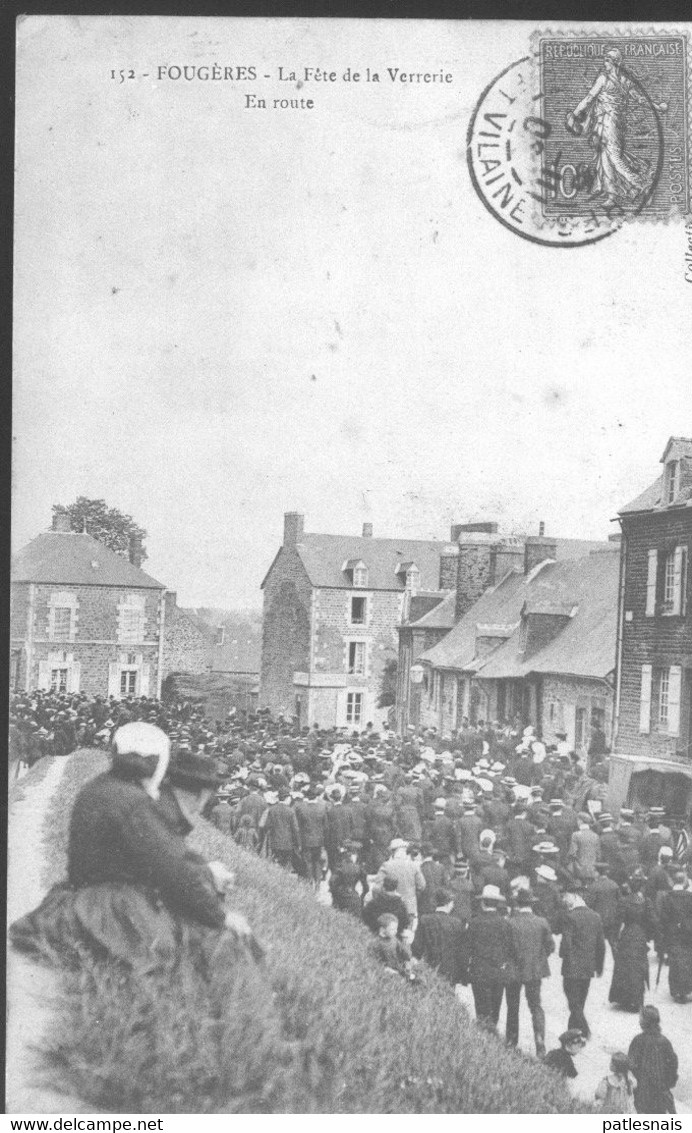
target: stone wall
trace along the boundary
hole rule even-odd
[[[214,632],[210,627],[208,632],[203,631],[187,614],[173,603],[167,600],[164,628],[163,678],[174,672],[182,672],[198,674],[206,672],[210,666]]]
[[[22,687],[30,689],[39,686],[41,664],[59,667],[64,664],[72,667],[74,682],[73,690],[92,695],[108,695],[110,666],[117,664],[138,666],[144,675],[142,689],[154,696],[157,691],[161,591],[145,588],[128,588],[97,586],[71,586],[60,584],[33,584],[16,583],[12,588],[13,625],[12,651],[22,650]],[[123,642],[119,641],[120,605],[129,594],[137,596],[143,602],[144,634],[139,642]],[[50,636],[50,618],[51,598],[57,594],[73,597],[75,611],[73,632],[70,640],[53,640]],[[31,627],[30,655],[27,654],[29,608]]]
[[[275,713],[282,709],[292,714],[295,706],[293,675],[295,671],[308,671],[310,667],[311,610],[312,588],[302,563],[295,549],[289,546],[283,546],[265,582],[263,608],[262,647],[259,701],[260,708],[268,707]]]

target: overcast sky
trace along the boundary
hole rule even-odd
[[[560,536],[607,538],[615,511],[654,480],[668,435],[691,435],[690,283],[685,283],[685,227],[636,223],[594,247],[556,250],[533,245],[501,227],[478,200],[467,175],[464,139],[473,104],[496,73],[528,51],[528,25],[31,17],[18,27],[13,544],[19,547],[50,524],[51,506],[87,494],[132,514],[148,530],[148,570],[191,605],[257,605],[260,582],[281,542],[283,511],[303,510],[308,531],[359,533],[364,519],[381,535],[447,539],[451,521],[496,518],[506,531],[545,529]],[[280,84],[276,70],[307,66],[384,72],[387,66],[453,73],[451,85]],[[156,80],[159,65],[256,65],[261,83]],[[245,110],[249,90],[262,97],[312,97],[313,110]],[[109,73],[121,67],[139,76],[120,85]]]

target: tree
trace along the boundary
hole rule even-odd
[[[143,541],[147,535],[146,530],[139,526],[130,515],[123,513],[116,508],[110,508],[103,499],[90,499],[80,495],[72,504],[65,506],[57,504],[53,506],[53,513],[64,512],[69,516],[71,529],[80,533],[84,531],[116,553],[125,557],[129,555],[131,535],[139,536]],[[140,558],[142,562],[148,557],[143,544]]]
[[[396,703],[396,696],[398,665],[398,659],[394,657],[385,661],[381,677],[379,698],[378,703],[378,708],[391,707]]]

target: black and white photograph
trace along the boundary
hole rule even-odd
[[[129,1115],[131,1128],[174,1130],[174,1115],[595,1115],[594,1131],[644,1113],[671,1131],[692,1111],[692,388],[691,23],[27,14],[16,21],[13,296],[6,1112],[15,1115]]]

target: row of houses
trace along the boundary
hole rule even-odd
[[[263,582],[264,598],[260,705],[297,716],[303,725],[360,729],[382,723],[389,709],[379,707],[384,671],[397,659],[395,722],[402,735],[409,726],[433,727],[445,737],[460,727],[463,719],[532,723],[548,743],[564,732],[571,748],[586,752],[595,736],[611,753],[611,778],[626,794],[632,773],[669,771],[668,789],[687,791],[692,777],[692,615],[688,564],[692,530],[692,438],[671,437],[660,460],[664,469],[648,489],[618,513],[619,531],[601,542],[552,538],[541,528],[536,536],[507,536],[492,522],[453,525],[448,542],[375,538],[368,523],[359,537],[307,533],[300,513],[285,515],[283,543]]]
[[[176,593],[143,570],[141,540],[133,538],[128,558],[115,553],[85,532],[72,531],[68,513],[57,510],[51,530],[38,534],[13,560],[10,609],[11,685],[15,691],[37,689],[121,698],[161,695],[164,680],[175,673],[223,675],[230,690],[241,698],[243,707],[256,704],[260,652],[253,642],[224,641],[219,630],[192,611],[178,607]]]

